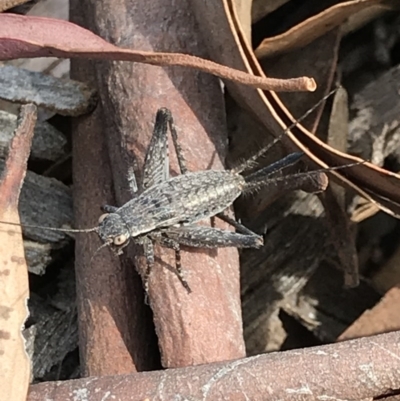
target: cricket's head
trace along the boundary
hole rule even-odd
[[[99,224],[97,232],[101,239],[104,243],[109,245],[119,254],[121,253],[121,249],[128,245],[131,235],[125,223],[119,214],[115,213],[110,213],[104,214],[99,218]]]

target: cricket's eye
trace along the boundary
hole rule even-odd
[[[123,234],[122,234],[118,236],[113,239],[113,243],[118,246],[123,244],[127,241],[128,237],[127,235]]]
[[[106,213],[104,214],[103,214],[99,217],[98,222],[98,224],[101,224],[104,220],[104,219],[110,214]]]

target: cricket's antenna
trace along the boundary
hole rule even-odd
[[[90,232],[98,231],[98,227],[95,227],[87,229],[78,229],[58,228],[44,226],[40,226],[27,224],[21,224],[17,223],[0,221],[0,224],[5,224],[14,226],[18,226],[27,228],[31,228],[44,229],[51,231],[71,233]]]
[[[266,146],[262,148],[247,160],[237,167],[232,169],[235,173],[240,173],[244,171],[253,166],[255,161],[260,157],[267,152],[287,134],[290,130],[296,126],[308,116],[321,104],[325,101],[341,87],[338,86],[332,90],[326,95],[317,102],[313,107],[308,110],[299,118],[285,129],[282,133]]]
[[[112,241],[108,242],[103,243],[100,247],[98,247],[90,259],[89,264],[90,265],[91,265],[93,260],[97,254],[98,254],[100,250],[110,245],[111,245]]]

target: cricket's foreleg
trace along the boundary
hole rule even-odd
[[[181,227],[171,227],[162,231],[163,236],[173,240],[182,245],[193,247],[219,248],[222,247],[253,248],[260,248],[263,244],[263,238],[245,228],[248,234],[241,234],[234,232],[219,229],[211,227],[197,226],[186,226]]]
[[[177,275],[183,286],[187,291],[188,293],[192,293],[191,289],[184,276],[181,263],[180,244],[176,241],[174,239],[165,237],[159,232],[155,232],[151,234],[151,238],[163,246],[175,250],[176,271]]]
[[[109,205],[103,205],[101,208],[102,211],[106,213],[113,213],[117,211],[118,209],[117,207]]]
[[[127,180],[130,192],[133,197],[137,192],[138,190],[138,186],[135,173],[135,167],[132,166],[128,168]],[[136,162],[133,163],[136,165]]]

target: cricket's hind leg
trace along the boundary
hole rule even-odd
[[[238,223],[237,224],[244,228],[247,234],[242,234],[211,227],[201,226],[192,226],[172,227],[165,229],[160,232],[163,237],[174,241],[182,245],[199,248],[203,247],[208,248],[221,248],[225,247],[248,248],[260,248],[264,242],[262,237],[257,235]]]
[[[181,174],[185,174],[187,171],[186,163],[183,154],[182,150],[178,142],[177,134],[172,115],[170,111],[166,108],[162,108],[157,111],[152,137],[146,154],[143,171],[142,182],[143,189],[146,189],[158,184],[169,179],[169,154],[167,132],[169,128],[174,146],[176,152]]]
[[[184,245],[199,248],[219,248],[226,247],[249,248],[260,248],[263,244],[263,238],[257,235],[238,223],[233,221],[236,225],[241,227],[248,234],[240,234],[233,232],[210,227],[194,226],[172,227],[149,234],[150,238],[163,246],[174,250],[176,259],[176,269],[177,275],[185,289],[190,293],[191,289],[184,277],[181,264],[180,245]]]
[[[143,167],[142,184],[142,189],[146,189],[169,179],[169,160],[167,135],[168,123],[170,116],[169,110],[165,109],[159,109],[157,112],[153,131],[149,146],[148,146]]]
[[[177,276],[181,283],[188,293],[191,293],[192,291],[184,276],[184,275],[181,263],[181,259],[180,246],[179,242],[174,240],[174,239],[163,236],[161,232],[155,232],[150,234],[151,238],[156,242],[167,248],[173,249],[175,251],[176,271]]]
[[[188,171],[185,158],[184,157],[182,149],[180,146],[174,122],[170,111],[166,109],[163,109],[168,111],[169,115],[168,116],[168,122],[173,142],[179,165],[181,174],[186,174]]]

